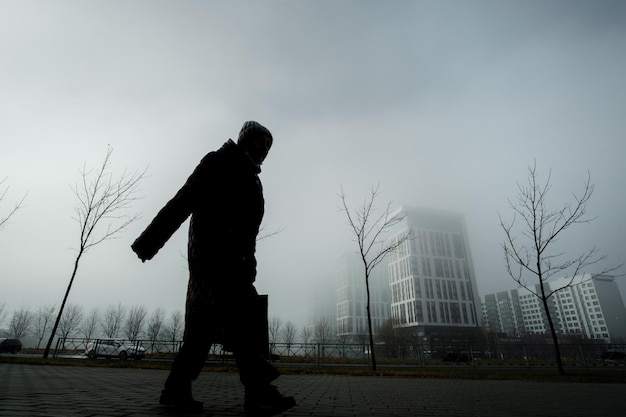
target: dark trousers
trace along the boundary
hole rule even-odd
[[[209,351],[213,343],[222,343],[225,349],[232,352],[238,367],[242,384],[248,389],[253,389],[265,386],[279,375],[278,371],[263,358],[268,348],[264,344],[268,338],[262,334],[267,331],[265,324],[264,305],[252,283],[222,284],[218,286],[207,281],[195,279],[192,275],[188,287],[183,344],[173,363],[171,371],[164,388],[179,391],[187,391],[191,389],[191,382],[197,378],[203,367]]]

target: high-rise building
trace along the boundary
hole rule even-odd
[[[344,341],[353,342],[363,342],[369,333],[367,319],[367,302],[366,287],[363,262],[357,254],[346,253],[338,259],[338,279],[336,292],[337,308],[336,320],[337,326],[337,336]],[[390,318],[390,292],[387,275],[386,263],[384,260],[372,270],[369,278],[370,294],[370,307],[373,333],[376,334],[379,327]]]
[[[433,337],[441,338],[475,335],[481,330],[480,302],[464,217],[456,213],[423,208],[401,207],[391,215],[400,219],[394,226],[388,242],[392,243],[401,241],[404,237],[409,236],[396,250],[390,253],[388,261],[388,276],[391,289],[391,312],[395,327],[416,327],[417,335],[424,338]]]
[[[565,335],[577,335],[590,339],[600,339],[610,342],[621,342],[626,340],[626,310],[614,277],[606,275],[593,276],[585,273],[572,279],[563,277],[545,282],[545,289],[549,292],[556,291],[548,300],[548,308],[557,333]],[[484,297],[483,303],[486,325],[491,331],[506,333],[511,336],[531,333],[540,334],[550,332],[544,305],[536,295],[540,291],[539,284],[528,289],[521,288],[495,294],[489,294]],[[503,317],[515,317],[512,321],[502,320]],[[514,301],[509,303],[500,301],[506,299]]]
[[[499,333],[504,333],[510,337],[521,337],[525,332],[523,317],[519,299],[519,295],[517,291],[504,291],[485,295],[482,302],[483,312],[483,324],[488,330]]]
[[[309,309],[308,326],[310,339],[309,342],[313,341],[318,342],[327,342],[334,341],[336,336],[336,295],[330,283],[328,286],[324,285],[311,289],[309,295]]]

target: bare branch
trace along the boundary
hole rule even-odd
[[[81,181],[72,189],[79,203],[75,206],[76,217],[73,218],[80,224],[80,245],[78,251],[82,253],[106,240],[114,238],[129,225],[139,218],[139,214],[128,215],[123,212],[130,207],[131,203],[138,199],[137,195],[140,182],[146,177],[147,168],[143,171],[128,172],[125,170],[116,181],[110,171],[110,161],[113,149],[109,146],[103,163],[97,171],[89,170],[84,166],[81,172]]]
[[[268,238],[274,237],[280,234],[285,228],[284,226],[282,227],[274,230],[270,232],[265,233],[265,227],[261,227],[259,231],[259,235],[257,237],[257,242]]]
[[[25,193],[23,197],[9,209],[8,213],[0,217],[0,230],[6,225],[19,209],[21,209],[28,193]],[[9,187],[7,186],[4,190],[0,191],[0,204],[5,200]],[[7,178],[5,178],[0,181],[0,186],[5,182]]]

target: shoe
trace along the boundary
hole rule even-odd
[[[247,417],[269,417],[283,412],[291,408],[297,404],[294,398],[290,396],[284,396],[273,386],[269,385],[260,389],[250,390],[246,389],[244,404],[244,415]]]
[[[194,400],[192,395],[189,391],[188,393],[176,392],[171,390],[163,389],[158,403],[165,406],[176,408],[178,410],[185,412],[198,412],[202,411],[203,407],[203,403],[199,401]]]

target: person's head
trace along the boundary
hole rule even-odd
[[[273,138],[269,130],[257,122],[253,121],[246,121],[240,131],[237,142],[255,163],[261,164],[265,159],[273,143]]]

